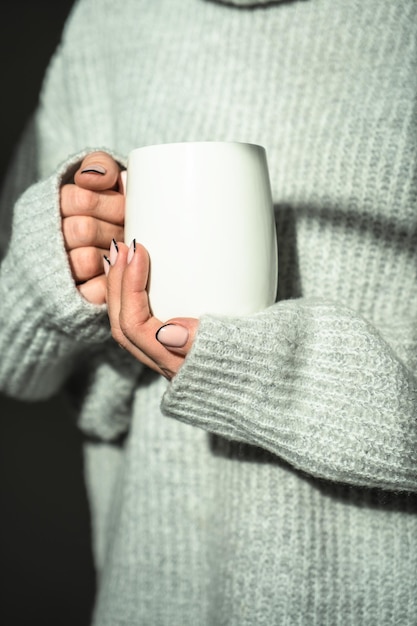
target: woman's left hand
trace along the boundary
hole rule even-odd
[[[147,290],[149,270],[149,257],[145,247],[133,241],[129,249],[124,243],[112,241],[109,257],[104,259],[104,265],[107,276],[107,303],[112,335],[116,342],[144,364],[169,379],[177,373],[192,345],[199,321],[194,318],[176,318],[163,322],[151,315]]]

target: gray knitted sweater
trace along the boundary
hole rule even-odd
[[[0,301],[0,390],[20,399],[37,400],[65,391],[85,440],[86,481],[90,498],[99,589],[92,623],[96,626],[316,626],[417,625],[417,119],[417,5],[415,0],[298,0],[276,3],[243,1],[228,4],[204,0],[81,0],[76,3],[46,76],[37,112],[18,148],[2,197]],[[169,384],[122,352],[110,337],[106,310],[83,301],[72,281],[60,230],[59,189],[85,153],[105,148],[124,163],[129,150],[140,145],[187,140],[237,140],[263,144],[267,150],[276,214],[279,254],[279,291],[277,303],[264,312],[240,319],[202,316],[194,346],[177,376]]]

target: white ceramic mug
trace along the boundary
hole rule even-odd
[[[199,317],[205,313],[224,315],[246,315],[263,310],[275,301],[278,273],[276,232],[266,152],[262,146],[236,142],[185,142],[140,147],[130,152],[128,159],[126,182],[125,240],[128,246],[134,238],[149,251],[151,268],[148,289],[152,314],[163,321],[173,317]]]

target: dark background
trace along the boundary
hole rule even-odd
[[[0,623],[4,626],[20,626],[38,624],[44,626],[89,626],[95,583],[90,542],[90,522],[84,485],[81,437],[59,397],[40,403],[24,403],[0,395],[0,566],[1,570]],[[16,0],[4,6],[0,23],[1,105],[1,123],[0,176],[3,181],[7,164],[27,117],[36,106],[39,90],[47,63],[58,42],[65,19],[74,0]]]

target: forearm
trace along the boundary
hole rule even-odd
[[[163,400],[163,411],[170,415],[221,436],[264,448],[305,472],[325,479],[382,488],[412,490],[417,489],[417,427],[415,418],[417,406],[417,384],[414,376],[376,329],[350,311],[331,305],[296,300],[284,302],[259,315],[240,320],[203,318],[195,344],[182,369],[171,384]]]

